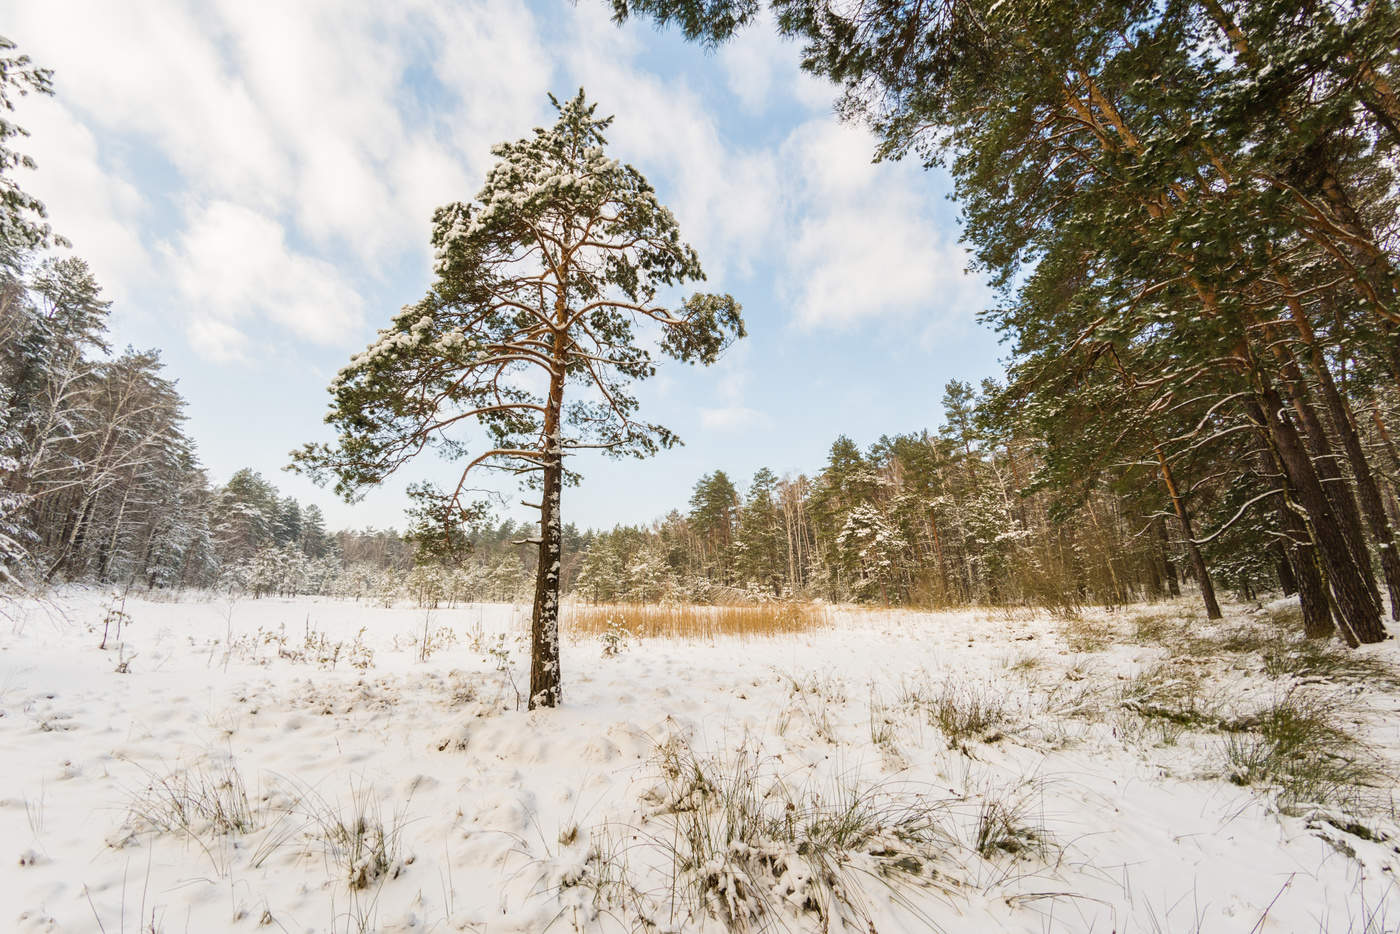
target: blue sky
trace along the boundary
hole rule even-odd
[[[428,0],[386,3],[142,0],[48,3],[0,0],[8,36],[56,75],[56,99],[25,99],[18,115],[39,168],[20,182],[48,203],[53,224],[92,265],[114,303],[113,343],[160,348],[189,405],[189,431],[215,481],[250,465],[291,495],[322,506],[332,527],[402,525],[403,488],[410,479],[451,477],[451,467],[425,461],[352,506],[281,470],[292,447],[329,437],[322,422],[328,380],[400,306],[420,297],[429,280],[428,220],[435,205],[474,196],[490,162],[489,147],[551,120],[546,92],[568,95],[581,86],[615,118],[611,154],[640,168],[672,209],[710,274],[707,290],[728,291],[743,304],[750,336],[711,369],[668,364],[638,392],[649,417],[676,430],[687,444],[646,461],[577,460],[585,482],[565,493],[565,519],[587,527],[646,522],[685,504],[699,475],[721,468],[742,484],[762,465],[781,473],[817,470],[838,433],[867,445],[881,435],[937,426],[943,384],[998,373],[996,337],[974,321],[990,295],[967,275],[946,177],[911,164],[871,164],[872,137],[832,116],[834,89],[799,72],[796,49],[761,27],[713,54],[639,23],[613,27],[605,1]]]

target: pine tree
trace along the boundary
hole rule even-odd
[[[455,487],[440,494],[444,516],[470,513],[463,499],[471,470],[488,465],[531,480],[540,493],[539,554],[532,621],[531,707],[556,706],[562,700],[557,615],[562,556],[561,495],[568,453],[589,448],[614,456],[647,456],[678,441],[669,429],[641,421],[628,383],[653,375],[653,357],[638,341],[638,326],[655,326],[663,354],[690,362],[711,363],[743,329],[738,304],[729,296],[696,294],[672,310],[659,303],[659,290],[704,278],[696,252],[681,241],[676,221],[638,171],[606,156],[603,147],[610,118],[600,118],[581,92],[563,103],[553,100],[560,116],[553,126],[493,149],[496,161],[475,201],[447,204],[434,214],[435,281],[427,297],[402,311],[367,350],[353,359],[332,384],[333,404],[327,419],[341,434],[336,446],[309,446],[294,455],[294,465],[317,478],[335,477],[337,491],[351,499],[428,446],[467,462]],[[489,439],[484,449],[453,436],[460,422],[481,424]],[[585,390],[564,402],[567,387]]]
[[[735,543],[736,569],[740,578],[772,590],[773,596],[781,596],[788,563],[785,531],[777,499],[778,478],[767,468],[760,468],[751,481],[738,524]]]
[[[27,131],[11,121],[7,115],[15,111],[17,98],[32,93],[48,95],[53,94],[51,70],[35,66],[27,55],[15,53],[16,45],[6,37],[0,36],[0,124],[0,266],[16,272],[30,251],[54,245],[68,245],[63,238],[54,236],[46,220],[46,210],[41,201],[24,191],[11,175],[15,168],[36,168],[32,158],[10,148],[11,141],[28,135]]]
[[[733,545],[739,517],[739,495],[734,485],[722,469],[700,477],[693,490],[688,517],[690,529],[698,539],[701,566],[699,571],[706,579],[719,584],[729,584]]]

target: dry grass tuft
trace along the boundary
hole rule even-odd
[[[909,710],[922,712],[929,724],[938,728],[951,744],[960,745],[970,740],[993,742],[1002,737],[999,727],[1009,722],[1010,714],[1004,703],[1002,695],[991,685],[949,680],[936,687],[926,681],[906,683],[901,688],[900,703]]]
[[[1077,654],[1100,652],[1104,650],[1118,638],[1114,628],[1108,621],[1081,616],[1065,618],[1058,626],[1059,634],[1071,651]]]
[[[1286,804],[1308,803],[1359,806],[1362,788],[1384,778],[1375,768],[1357,738],[1339,725],[1346,720],[1338,699],[1295,689],[1249,717],[1225,725],[1231,732],[1225,737],[1223,748],[1229,780],[1240,785],[1267,785],[1277,790],[1280,801]]]
[[[718,637],[763,638],[794,635],[828,627],[831,621],[826,610],[816,605],[797,603],[775,603],[750,606],[700,606],[684,604],[647,605],[635,604],[603,605],[574,605],[563,607],[563,630],[568,633],[601,637],[611,632],[625,631],[631,638],[714,638]]]
[[[1264,671],[1271,678],[1360,685],[1393,690],[1400,688],[1400,672],[1380,656],[1348,648],[1335,641],[1302,638],[1294,635],[1290,638],[1277,638],[1261,649]]]
[[[233,759],[203,759],[187,768],[173,770],[163,774],[142,767],[147,779],[145,787],[130,796],[128,821],[137,829],[149,829],[161,833],[182,833],[192,837],[244,834],[256,829],[258,822],[242,776]]]
[[[823,930],[875,930],[869,907],[874,886],[885,887],[892,900],[912,910],[915,920],[928,921],[900,892],[907,886],[951,893],[958,887],[946,873],[957,862],[946,855],[960,848],[950,822],[949,802],[923,793],[839,778],[829,785],[794,782],[757,750],[745,745],[732,757],[701,757],[682,742],[672,741],[659,747],[656,759],[660,782],[643,796],[653,826],[632,828],[631,859],[669,870],[669,882],[651,896],[646,914],[685,920],[677,929],[689,930],[712,917],[730,931],[792,930],[794,925]],[[626,881],[628,869],[614,867],[610,875],[631,890],[633,900],[648,897]]]

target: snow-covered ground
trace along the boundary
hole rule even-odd
[[[649,930],[1045,931],[1374,932],[1400,929],[1400,839],[1392,796],[1400,745],[1400,693],[1393,684],[1290,664],[1278,654],[1221,642],[1232,631],[1276,632],[1266,612],[1234,607],[1220,629],[1177,628],[1190,603],[1138,607],[1068,625],[1047,615],[839,610],[830,629],[771,640],[629,641],[608,655],[598,638],[565,642],[565,708],[529,713],[516,705],[528,675],[523,636],[528,607],[491,605],[427,611],[308,599],[125,601],[128,625],[99,650],[110,594],[69,590],[49,600],[9,606],[0,638],[0,929],[22,931],[496,931]],[[1266,777],[1242,786],[1237,755],[1265,709],[1296,697],[1323,705],[1359,738],[1360,785],[1326,805],[1281,800]],[[1389,665],[1400,660],[1395,642],[1362,650]]]

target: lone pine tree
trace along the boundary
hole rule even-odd
[[[739,305],[728,295],[697,293],[668,309],[660,290],[705,278],[696,252],[681,240],[676,220],[638,170],[608,157],[603,148],[611,117],[599,117],[582,92],[564,103],[550,97],[559,115],[554,125],[492,149],[497,159],[474,201],[445,204],[434,213],[435,280],[423,300],[406,307],[334,380],[328,422],[339,431],[336,445],[308,445],[294,454],[292,467],[322,481],[334,476],[338,494],[352,500],[428,447],[466,463],[454,488],[418,493],[451,536],[450,524],[474,518],[474,507],[465,501],[468,477],[477,467],[493,467],[518,476],[540,491],[539,556],[532,621],[531,708],[556,706],[562,701],[558,629],[562,533],[560,506],[566,455],[585,448],[616,456],[646,457],[679,441],[666,427],[639,420],[630,383],[654,375],[653,357],[639,339],[638,327],[653,329],[659,350],[674,359],[710,365],[734,339],[745,336]],[[479,447],[459,434],[471,422],[483,427],[489,442]]]

